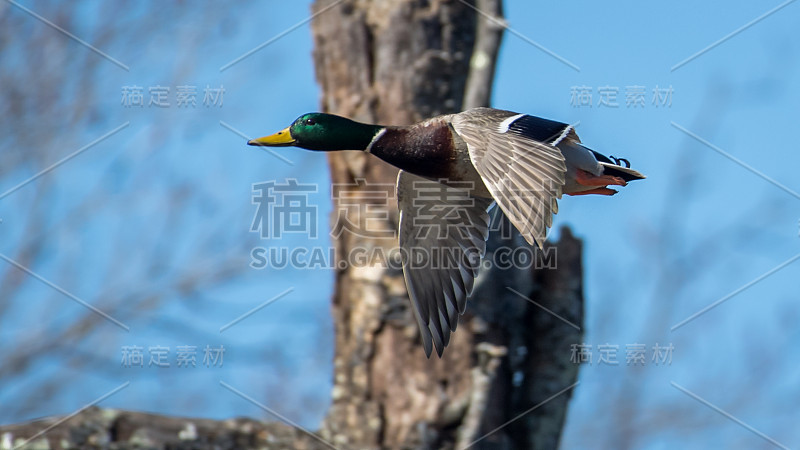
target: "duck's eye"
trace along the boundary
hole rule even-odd
[[[305,124],[311,126],[316,124],[316,121],[313,119],[310,118],[305,120]]]

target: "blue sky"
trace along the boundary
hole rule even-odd
[[[584,366],[570,408],[563,448],[617,447],[626,442],[637,448],[767,446],[769,442],[702,403],[708,402],[785,446],[797,446],[798,356],[797,261],[759,280],[800,253],[800,157],[793,135],[800,92],[800,43],[795,32],[800,10],[793,2],[752,23],[783,3],[721,2],[643,5],[639,2],[532,2],[508,0],[504,11],[515,34],[506,34],[499,61],[492,106],[576,124],[583,143],[599,152],[629,159],[649,179],[629,185],[614,198],[580,197],[562,199],[554,230],[566,224],[585,242],[586,344],[618,346],[621,364]],[[69,386],[20,417],[0,416],[3,424],[43,415],[69,413],[129,380],[131,384],[104,402],[103,406],[222,418],[240,415],[268,417],[262,410],[220,386],[221,380],[311,428],[325,415],[330,389],[332,342],[329,304],[333,286],[332,271],[254,270],[247,267],[249,247],[265,244],[249,231],[255,209],[250,200],[252,183],[291,178],[321,186],[312,197],[322,229],[327,229],[330,206],[329,177],[324,153],[282,150],[292,165],[250,146],[233,130],[254,137],[278,131],[302,113],[318,109],[319,90],[314,81],[309,24],[305,24],[221,72],[221,68],[308,17],[309,2],[236,4],[219,16],[201,12],[157,18],[149,33],[115,40],[104,50],[130,68],[125,71],[56,32],[45,52],[64,73],[64,104],[90,101],[98,116],[70,123],[68,112],[57,141],[49,140],[40,165],[0,174],[0,191],[4,192],[43,168],[127,122],[124,129],[18,192],[0,199],[1,253],[12,256],[29,225],[15,219],[37,195],[44,197],[50,231],[40,237],[50,251],[29,268],[91,304],[105,305],[110,280],[147,291],[173,285],[190,267],[211,267],[229,259],[239,278],[187,292],[169,288],[153,310],[120,312],[130,331],[124,333],[112,324],[74,345],[92,356],[87,369],[66,367],[59,358],[40,361],[25,375],[2,385],[0,402],[13,401],[19,393],[58,376]],[[83,309],[45,285],[29,278],[0,322],[0,336],[7,342],[36,342],[71,322]],[[120,370],[121,345],[162,346],[226,346],[225,365],[220,368]],[[205,86],[225,88],[223,106],[213,108],[127,108],[120,103],[123,86],[196,86],[201,94]],[[634,368],[623,363],[627,344],[673,344],[672,365]],[[76,11],[71,32],[95,44],[103,18],[90,3]],[[59,227],[60,220],[93,195],[101,199],[84,221]],[[220,334],[218,328],[290,288],[288,295]],[[0,12],[35,32],[48,27],[15,7]],[[8,43],[16,52],[3,64],[24,80],[25,50]],[[89,86],[80,84],[80,60],[99,65]],[[281,242],[287,246],[329,245],[323,232],[315,243],[296,235]],[[23,127],[0,140],[3,151],[11,151],[17,137],[35,133]],[[134,8],[128,21],[139,23],[153,15],[149,5]],[[653,104],[653,89],[670,89],[671,104]],[[626,106],[626,94],[644,88],[644,105]],[[53,3],[23,3],[46,18]],[[617,93],[617,106],[600,105],[601,91]],[[673,331],[672,327],[721,299],[717,306]],[[575,91],[591,92],[591,107],[572,99]],[[60,124],[57,113],[44,111],[41,119]],[[0,265],[0,276],[18,268]],[[153,254],[163,258],[154,272]]]

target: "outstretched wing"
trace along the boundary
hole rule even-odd
[[[567,168],[562,153],[555,145],[563,139],[568,137],[577,141],[577,137],[571,127],[565,124],[522,114],[487,108],[478,108],[452,116],[452,126],[467,144],[471,161],[499,206],[529,244],[537,243],[541,247],[546,236],[548,228],[552,226],[552,215],[558,212],[557,199],[561,197]]]
[[[469,191],[456,188],[422,178],[401,170],[397,179],[399,215],[399,236],[404,276],[415,316],[419,324],[425,353],[429,358],[434,344],[440,357],[449,340],[450,333],[456,329],[459,315],[464,312],[467,298],[471,293],[486,246],[490,218],[488,212],[493,202],[489,199],[470,197]]]

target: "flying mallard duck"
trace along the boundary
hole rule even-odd
[[[524,114],[489,108],[476,108],[456,114],[439,116],[407,127],[384,126],[359,123],[339,116],[321,113],[304,114],[287,128],[272,135],[252,140],[247,144],[258,146],[292,146],[321,151],[358,150],[370,153],[400,169],[397,181],[398,206],[400,210],[399,237],[404,275],[426,354],[429,358],[434,344],[440,357],[456,327],[459,314],[463,313],[486,248],[489,229],[489,209],[496,203],[529,244],[541,247],[558,206],[560,195],[617,194],[607,186],[625,186],[628,181],[646,178],[630,167],[627,160],[606,157],[582,145],[572,126]],[[420,202],[420,190],[433,183],[444,193]],[[436,223],[439,233],[432,233],[417,221],[423,214],[426,224]],[[422,249],[429,259],[420,265],[414,255]]]

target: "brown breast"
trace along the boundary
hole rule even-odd
[[[442,179],[450,180],[455,187],[463,187],[463,181],[473,182],[473,195],[484,197],[491,197],[482,180],[470,160],[466,142],[457,135],[450,124],[442,118],[436,118],[406,128],[387,127],[386,131],[370,145],[369,152],[398,168],[419,176],[438,181]]]

